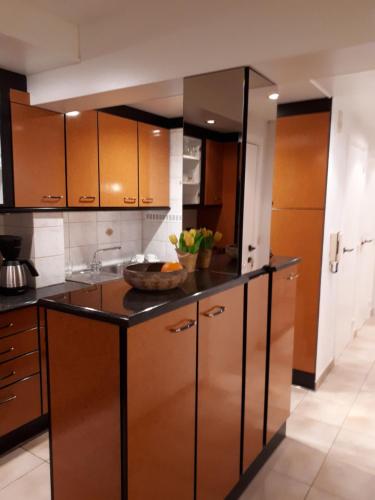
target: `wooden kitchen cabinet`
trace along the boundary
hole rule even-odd
[[[156,126],[140,122],[138,122],[139,160],[139,205],[143,207],[152,206],[169,206],[169,153],[170,145],[169,130]]]
[[[66,207],[65,162],[65,148],[64,115],[40,108],[12,102],[11,107],[14,185],[15,207]]]
[[[296,294],[298,271],[298,266],[291,266],[271,273],[272,286],[271,305],[271,317],[269,339],[269,372],[266,441],[266,445],[285,423],[290,413],[291,387],[292,382],[293,350]]]
[[[268,297],[269,275],[263,275],[249,281],[248,285],[247,304],[247,330],[245,364],[245,385],[243,451],[243,472],[250,466],[263,449],[264,423],[266,370],[267,334],[268,310]]]
[[[100,185],[100,206],[107,207],[134,207],[138,206],[138,153],[137,122],[132,120],[113,115],[107,113],[99,112],[98,117],[99,155]]]
[[[240,460],[242,370],[243,336],[243,313],[244,289],[242,285],[199,301],[198,373],[197,434],[197,500],[222,500],[239,480]]]
[[[66,115],[66,152],[68,199],[68,206],[73,207],[99,207],[99,183],[98,160],[98,138],[97,115],[97,111],[84,111],[76,116],[72,116]]]
[[[129,328],[127,337],[128,375],[127,392],[128,411],[127,415],[128,429],[128,496],[128,500],[142,500],[149,498],[156,500],[176,499],[183,500],[192,500],[194,496],[195,409],[196,347],[196,304],[192,304]]]
[[[207,138],[205,145],[205,160],[204,183],[204,205],[220,205],[222,202],[223,180],[223,147],[222,143]]]

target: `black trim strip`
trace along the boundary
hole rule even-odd
[[[43,415],[32,421],[16,429],[5,435],[0,438],[0,455],[11,450],[12,449],[17,447],[26,441],[32,438],[45,431],[48,427],[48,419],[47,415]]]
[[[277,118],[289,116],[304,114],[309,114],[322,112],[331,111],[332,107],[332,98],[322,98],[318,99],[309,100],[287,103],[279,104],[277,108]]]
[[[266,357],[265,387],[264,415],[263,434],[263,445],[266,446],[267,442],[267,434],[268,412],[268,406],[269,384],[270,358],[271,332],[272,310],[272,303],[273,281],[273,273],[271,272],[269,273],[268,294],[268,301],[267,324],[267,334]]]
[[[193,496],[194,500],[196,500],[197,496],[197,468],[198,446],[198,390],[199,370],[199,366],[198,362],[199,358],[199,321],[197,321],[196,330],[196,366],[195,389],[195,435],[194,440],[195,438],[194,447],[194,482],[193,489],[194,487]],[[197,301],[197,306],[196,313],[198,319],[199,317],[199,301]]]
[[[242,371],[242,385],[241,408],[240,440],[240,470],[239,472],[241,477],[243,469],[244,440],[245,411],[246,393],[246,378],[247,356],[247,336],[248,300],[248,281],[244,286],[243,314],[243,348]]]
[[[182,128],[183,121],[182,117],[169,118],[132,107],[125,105],[116,106],[98,109],[97,111],[106,113],[129,119],[146,123],[164,128],[170,129],[175,128]]]
[[[46,212],[76,212],[78,211],[82,212],[95,211],[139,211],[166,210],[170,210],[170,206],[161,206],[143,207],[139,206],[135,207],[89,207],[85,208],[79,207],[38,207],[18,207],[4,206],[0,205],[0,213],[23,213]]]
[[[316,388],[315,377],[315,373],[311,373],[296,369],[293,368],[292,383],[294,385],[300,386],[304,387],[308,389],[315,390]]]

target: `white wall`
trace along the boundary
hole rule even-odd
[[[366,235],[375,234],[375,222],[368,223],[366,228],[364,222],[364,213],[367,221],[374,221],[374,212],[375,184],[369,184],[369,172],[374,172],[368,161],[371,136],[364,125],[360,122],[352,108],[350,97],[336,97],[333,101],[330,148],[325,219],[319,323],[316,377],[318,379],[331,362],[338,358],[346,344],[351,340],[355,330],[363,321],[358,315],[359,310],[364,310],[363,301],[369,300],[358,292],[361,286],[360,279],[360,268],[364,265],[361,241]],[[354,248],[354,252],[341,255],[341,260],[338,274],[331,273],[329,269],[329,234],[342,231],[344,246]],[[375,247],[373,244],[367,254],[365,266],[373,281],[373,264],[375,253]],[[344,308],[345,304],[350,304],[350,311]]]

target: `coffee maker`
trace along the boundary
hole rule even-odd
[[[21,249],[22,238],[18,236],[8,235],[0,235],[0,251],[4,259],[0,267],[0,293],[8,295],[17,295],[25,292],[27,288],[27,276],[26,269],[30,272],[31,276],[35,277],[39,275],[33,264],[28,260],[24,260],[18,259]]]

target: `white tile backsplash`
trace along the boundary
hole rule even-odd
[[[65,259],[64,254],[60,255],[54,256],[35,258],[34,263],[37,270],[38,270],[39,276],[32,279],[36,281],[34,287],[38,288],[55,284],[61,283],[65,281]]]
[[[48,227],[49,226],[35,227],[34,230],[34,256],[35,258],[52,256],[64,254],[64,233],[63,228],[61,225]]]
[[[121,239],[120,226],[120,220],[113,220],[111,221],[97,221],[97,240],[99,244],[112,244],[119,243]]]
[[[70,247],[72,247],[95,244],[97,243],[97,222],[76,222],[74,223],[69,223],[69,229]]]

